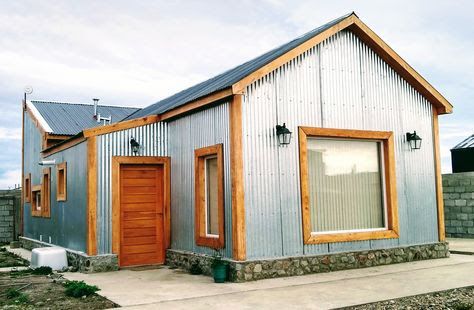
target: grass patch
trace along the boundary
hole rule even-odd
[[[33,268],[31,273],[35,275],[48,275],[52,273],[53,272],[51,267],[47,266],[41,266],[39,267],[34,269]]]
[[[9,267],[28,266],[28,261],[27,261],[13,253],[7,251],[5,247],[1,247],[0,250],[0,268],[7,267]]]
[[[64,284],[64,285],[66,289],[65,291],[65,295],[77,298],[84,296],[88,296],[91,295],[100,290],[97,286],[89,285],[87,284],[83,281],[69,281]]]

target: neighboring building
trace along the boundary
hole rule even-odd
[[[452,173],[468,172],[474,172],[474,134],[464,140],[451,149]]]
[[[446,256],[438,136],[438,115],[452,112],[451,104],[352,13],[337,19],[250,61],[129,115],[126,120],[110,125],[92,128],[77,128],[67,140],[41,150],[41,136],[54,137],[54,122],[69,123],[54,116],[54,111],[40,111],[45,124],[34,114],[25,111],[24,174],[30,191],[24,194],[30,198],[25,204],[25,242],[45,241],[94,256],[94,262],[109,254],[117,254],[119,266],[165,263],[187,267],[192,260],[205,260],[216,251],[231,261],[233,280],[242,280],[366,266],[377,264]],[[412,148],[407,133],[414,132],[424,140],[421,149]],[[55,166],[43,170],[37,163],[42,160],[55,160]],[[41,195],[52,204],[34,205],[36,195]],[[288,256],[294,260],[309,258],[297,266],[291,265]],[[339,260],[340,255],[350,255],[348,259]],[[240,268],[249,264],[256,268]]]

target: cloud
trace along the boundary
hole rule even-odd
[[[17,169],[13,170],[9,170],[0,175],[0,189],[11,189],[17,187],[21,184],[21,169]]]

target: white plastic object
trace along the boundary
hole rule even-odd
[[[68,266],[66,252],[64,248],[56,247],[44,247],[40,248],[36,248],[32,250],[31,261],[31,268],[37,268],[43,266],[48,266],[55,270],[62,270]]]

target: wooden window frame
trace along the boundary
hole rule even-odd
[[[35,196],[37,192],[39,192],[41,196],[41,204],[43,203],[42,200],[42,185],[34,185],[33,187],[32,185],[31,196],[31,216],[36,217],[41,217],[42,209],[42,204],[40,210],[37,210],[37,208]]]
[[[30,203],[31,201],[32,190],[31,185],[31,173],[27,174],[24,179],[23,192],[24,202],[26,203]]]
[[[394,146],[393,132],[380,131],[353,130],[311,127],[299,127],[299,147],[300,165],[301,197],[303,228],[303,236],[305,244],[319,244],[324,243],[356,241],[382,239],[395,238],[399,238],[398,208],[396,186],[396,176]],[[387,217],[387,230],[381,230],[358,232],[349,232],[318,234],[313,234],[311,230],[311,223],[310,202],[308,178],[307,145],[307,141],[308,137],[340,138],[372,140],[382,141],[385,189],[386,203],[385,205]]]
[[[197,245],[218,249],[224,248],[225,244],[224,215],[224,173],[223,150],[223,144],[217,144],[215,145],[197,149],[194,151],[195,159],[195,177],[194,181],[195,185],[195,241]],[[214,236],[210,236],[206,233],[205,190],[205,159],[210,156],[217,156],[218,193],[217,197],[218,203],[218,225],[219,235],[215,237]]]
[[[64,162],[59,164],[56,167],[56,195],[57,201],[66,201],[67,199],[67,164],[68,163]],[[63,174],[63,182],[64,183],[60,184],[60,175],[61,171]],[[61,190],[61,188],[63,193],[61,194],[60,195]]]
[[[50,218],[51,209],[51,168],[49,167],[43,169],[41,189],[42,194],[41,199],[42,197],[41,216],[43,217]],[[46,179],[47,177],[47,181],[45,181]]]

